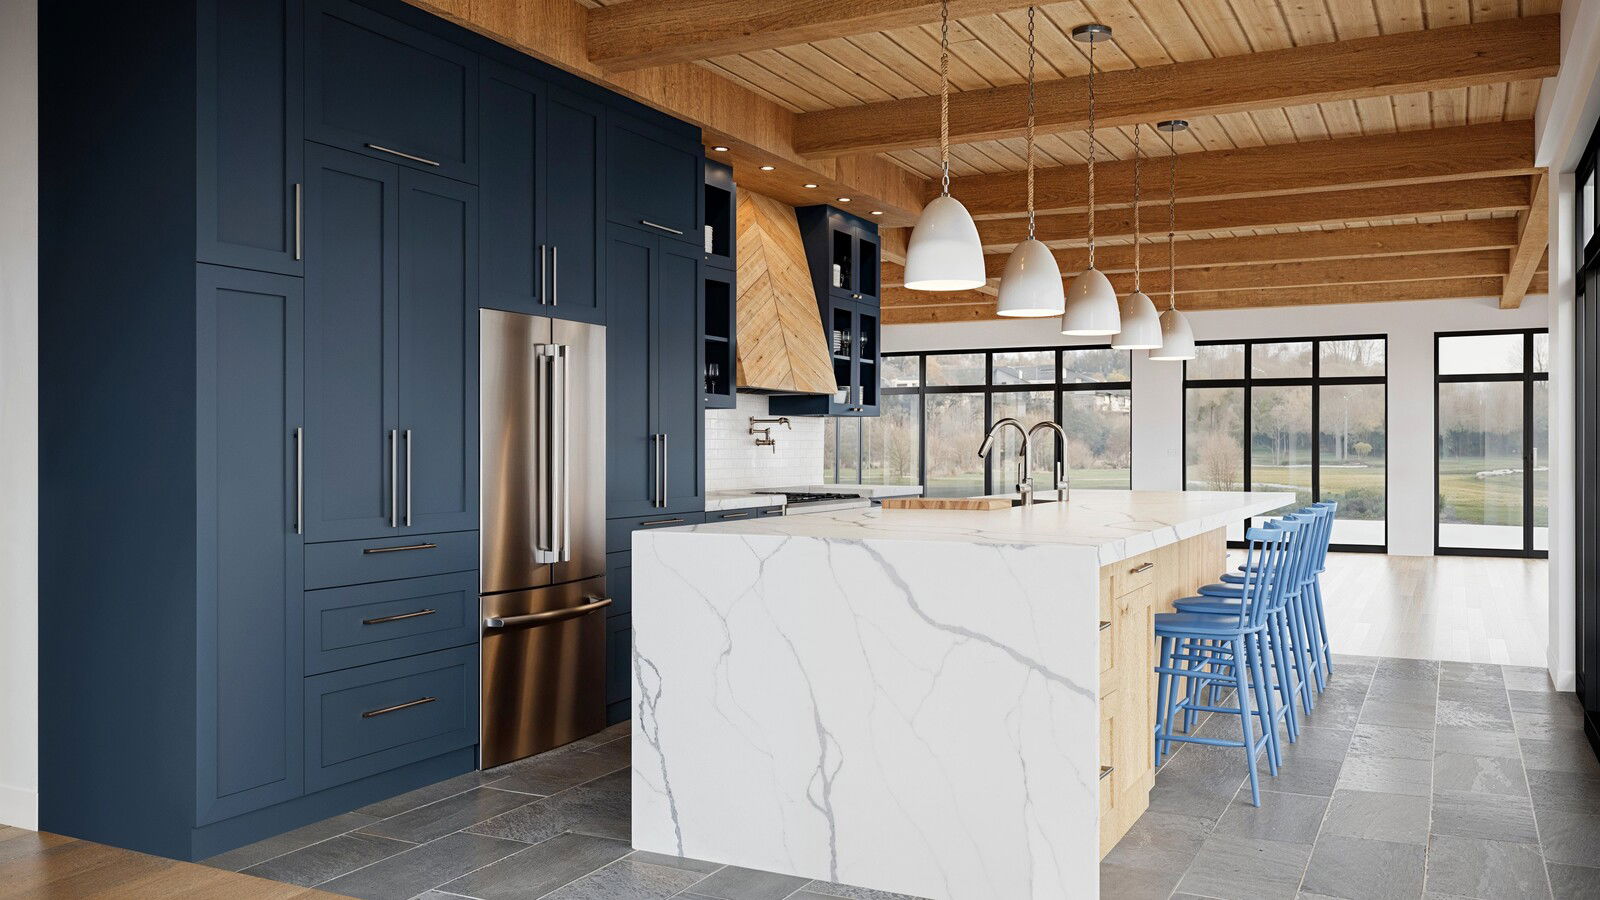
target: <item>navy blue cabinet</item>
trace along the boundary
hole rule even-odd
[[[197,160],[196,258],[204,262],[292,274],[300,274],[299,229],[303,118],[302,11],[300,0],[204,0],[198,4]]]
[[[301,612],[303,558],[297,456],[303,418],[303,305],[299,278],[229,268],[197,267],[196,364],[197,505],[206,527],[198,529],[197,679],[197,821],[204,824],[298,796],[302,792]]]
[[[611,221],[642,229],[664,237],[703,248],[703,236],[701,232],[704,172],[703,150],[697,142],[685,142],[680,135],[630,115],[614,112],[608,118],[606,158],[608,215]]]
[[[475,203],[474,188],[362,156],[313,145],[308,150],[306,202],[307,379],[306,508],[307,541],[345,540],[398,534],[477,528]]]
[[[774,396],[769,403],[773,414],[796,415],[874,416],[879,414],[880,355],[879,342],[881,324],[879,293],[881,268],[877,227],[872,223],[829,206],[801,207],[796,211],[825,333],[829,344],[837,390],[833,395]]]
[[[624,516],[703,509],[702,314],[700,299],[701,260],[696,249],[675,240],[615,224],[609,227],[606,247],[608,322],[607,405],[607,516]]]
[[[602,108],[519,70],[484,61],[480,89],[480,141],[483,235],[481,251],[482,306],[590,322],[604,322],[604,306],[599,286],[599,252],[603,242],[600,165],[604,117]]]
[[[465,48],[410,27],[347,0],[310,0],[305,14],[306,136],[311,140],[475,183],[477,171],[477,56]]]

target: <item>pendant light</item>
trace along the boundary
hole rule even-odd
[[[1140,226],[1141,166],[1140,135],[1143,127],[1136,124],[1134,132],[1134,189],[1133,206],[1134,228],[1134,287],[1132,292],[1122,299],[1119,306],[1121,330],[1111,341],[1111,346],[1118,350],[1158,349],[1163,345],[1159,315],[1153,302],[1141,289],[1141,250],[1142,238]]]
[[[1169,308],[1160,315],[1162,347],[1149,353],[1152,360],[1173,361],[1191,360],[1196,357],[1194,336],[1186,316],[1175,307],[1175,192],[1176,156],[1172,135],[1189,127],[1185,120],[1168,120],[1157,124],[1156,128],[1166,134],[1169,153],[1169,226],[1167,235],[1169,254]]]
[[[1061,333],[1067,335],[1098,336],[1114,335],[1121,330],[1119,306],[1115,291],[1106,276],[1095,267],[1095,165],[1096,155],[1094,82],[1095,78],[1094,45],[1111,38],[1112,30],[1109,26],[1094,23],[1074,27],[1072,35],[1073,40],[1089,44],[1088,109],[1088,239],[1089,267],[1075,277],[1067,288],[1065,307],[1061,321]]]
[[[1013,250],[1007,261],[998,291],[997,315],[1011,317],[1044,317],[1061,315],[1064,310],[1064,290],[1059,266],[1049,248],[1035,237],[1034,169],[1035,97],[1035,6],[1028,8],[1028,83],[1026,140],[1028,237]]]
[[[905,269],[905,287],[912,290],[933,291],[952,291],[979,288],[987,283],[981,240],[971,215],[961,203],[950,195],[949,114],[949,20],[948,0],[941,0],[941,61],[940,145],[942,168],[942,194],[925,206],[908,242]]]

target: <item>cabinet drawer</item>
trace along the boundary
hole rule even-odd
[[[1153,582],[1156,565],[1151,555],[1146,554],[1111,564],[1102,568],[1102,578],[1110,577],[1111,583],[1111,597],[1120,597],[1135,590],[1149,585]]]
[[[607,520],[607,552],[631,551],[631,533],[641,529],[675,527],[685,525],[705,524],[707,515],[703,512],[668,513],[664,512],[656,515],[614,519]]]
[[[474,645],[319,675],[305,679],[306,741],[306,780],[308,793],[367,776],[477,743],[478,648]]]
[[[466,531],[421,535],[398,535],[385,538],[310,544],[306,545],[306,589],[316,589],[474,570],[478,567],[478,531]]]
[[[304,635],[306,674],[310,675],[414,655],[476,642],[478,634],[478,573],[469,571],[445,575],[310,591],[305,594]]]
[[[751,519],[783,514],[783,506],[768,506],[725,510],[706,513],[706,522],[733,521]]]

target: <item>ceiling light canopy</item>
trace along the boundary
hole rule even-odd
[[[1061,315],[1065,307],[1064,291],[1058,263],[1049,248],[1035,238],[1034,165],[1035,98],[1035,6],[1028,7],[1028,81],[1026,138],[1028,239],[1014,248],[1007,261],[998,290],[997,314],[1006,317],[1045,317]]]
[[[951,291],[979,288],[986,283],[981,241],[971,215],[961,203],[950,195],[950,162],[948,132],[949,106],[949,17],[948,0],[941,0],[941,119],[940,142],[942,170],[942,193],[925,207],[908,242],[905,270],[905,287],[912,290]]]
[[[1106,276],[1095,268],[1095,173],[1096,151],[1095,120],[1095,77],[1094,48],[1097,43],[1108,41],[1112,38],[1112,29],[1104,24],[1092,23],[1073,28],[1072,39],[1089,45],[1088,108],[1088,148],[1087,161],[1088,183],[1088,243],[1089,267],[1075,277],[1067,289],[1060,330],[1063,335],[1104,336],[1117,334],[1121,329],[1119,304],[1112,286]]]

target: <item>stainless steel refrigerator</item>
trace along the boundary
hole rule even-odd
[[[609,605],[605,581],[605,329],[599,326],[483,309],[480,314],[481,561],[480,600],[482,619],[481,765],[486,769],[575,740],[604,728],[605,607]]]

